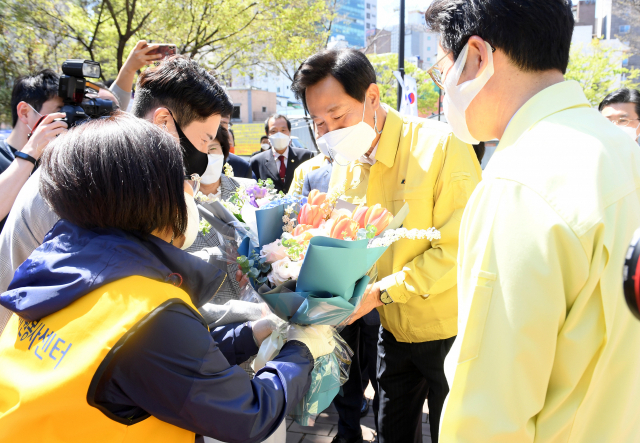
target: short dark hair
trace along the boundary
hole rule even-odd
[[[230,134],[231,138],[231,142],[232,140],[234,147],[235,145],[235,138],[234,131],[232,129],[228,129],[227,132]]]
[[[639,119],[640,117],[640,91],[635,89],[621,88],[607,95],[600,104],[598,108],[600,112],[607,106],[614,104],[625,103],[633,103],[635,106],[635,111]]]
[[[14,128],[18,120],[17,105],[22,101],[31,105],[36,111],[40,112],[45,102],[58,96],[59,76],[53,70],[46,69],[36,73],[19,77],[15,81],[11,97],[12,123]]]
[[[57,215],[85,229],[112,228],[149,235],[156,229],[165,232],[173,232],[175,238],[183,234],[187,225],[187,211],[184,194],[184,180],[185,176],[181,146],[170,134],[151,123],[119,111],[110,116],[88,121],[73,128],[50,143],[42,157],[40,192]]]
[[[476,155],[480,164],[481,163],[485,154],[486,149],[485,142],[480,141],[476,146],[476,144],[472,145],[473,148]]]
[[[171,110],[179,126],[183,128],[194,121],[203,121],[215,114],[224,115],[233,111],[233,106],[228,96],[219,83],[196,62],[188,57],[180,55],[175,55],[164,60],[156,67],[148,69],[139,76],[133,110],[134,115],[143,119],[150,111],[157,107],[164,106]]]
[[[571,0],[434,0],[425,13],[426,25],[434,31],[440,33],[441,44],[444,49],[453,53],[454,59],[458,57],[471,36],[478,35],[496,48],[502,50],[517,67],[523,71],[530,72],[556,70],[566,73],[574,25]]]
[[[364,102],[368,88],[372,83],[376,83],[376,73],[370,61],[362,52],[352,49],[344,49],[340,50],[323,50],[307,58],[296,71],[291,89],[295,94],[297,98],[301,99],[306,109],[306,89],[318,83],[331,75],[341,84],[348,95],[360,102]]]
[[[262,142],[262,141],[266,139],[268,140],[270,138],[266,135],[263,135],[260,139],[261,144]]]
[[[268,136],[269,132],[269,122],[272,118],[274,121],[281,118],[285,120],[287,124],[288,130],[291,131],[291,124],[289,120],[286,116],[279,114],[273,114],[272,116],[268,117],[265,121],[265,132]]]
[[[220,143],[225,160],[228,158],[230,151],[229,132],[221,125],[220,125],[216,136],[216,140]]]

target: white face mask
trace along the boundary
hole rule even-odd
[[[185,198],[187,209],[188,219],[187,224],[187,228],[185,232],[185,241],[181,248],[183,250],[188,249],[194,242],[196,238],[198,233],[199,223],[199,214],[195,200],[189,193],[185,192]]]
[[[330,157],[329,149],[326,140],[323,138],[319,138],[321,139],[316,140],[316,143],[319,151],[326,157]]]
[[[224,154],[208,154],[208,164],[207,168],[201,178],[201,183],[207,185],[215,183],[220,179],[221,173],[223,168],[224,160]]]
[[[264,143],[262,144],[261,145],[261,150],[264,151],[269,150],[271,146],[269,143]]]
[[[329,150],[340,155],[350,162],[358,159],[371,149],[371,146],[376,137],[376,133],[373,128],[364,121],[366,105],[365,99],[362,121],[353,126],[329,132],[323,136],[318,141],[318,145],[323,142],[327,145]]]
[[[290,136],[287,135],[280,132],[269,136],[269,140],[271,144],[276,150],[281,151],[285,149],[289,145],[290,141]]]
[[[444,81],[445,96],[444,99],[444,113],[457,138],[468,144],[478,144],[479,142],[470,134],[466,118],[466,111],[473,100],[484,87],[487,83],[494,73],[493,54],[491,46],[485,42],[488,53],[487,61],[488,63],[486,67],[479,77],[459,85],[458,84],[467,60],[469,44],[466,44],[456,62],[447,75]]]
[[[635,141],[637,141],[638,137],[637,132],[638,126],[634,127],[631,127],[628,126],[624,127],[618,127]]]

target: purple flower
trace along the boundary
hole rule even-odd
[[[246,189],[247,194],[252,198],[252,204],[257,207],[258,206],[254,203],[256,199],[263,198],[267,195],[268,190],[257,185],[252,185]]]

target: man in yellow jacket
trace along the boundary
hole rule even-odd
[[[432,441],[437,442],[437,423],[448,390],[443,368],[444,359],[457,334],[457,311],[456,262],[460,221],[467,201],[481,177],[481,170],[472,147],[454,137],[449,127],[440,123],[401,115],[380,103],[380,95],[373,66],[362,53],[352,50],[335,51],[329,50],[313,55],[304,62],[296,74],[292,88],[303,101],[334,158],[334,163],[329,193],[343,187],[347,190],[344,198],[353,203],[378,204],[396,215],[407,202],[410,211],[403,224],[406,229],[427,229],[434,226],[441,231],[441,239],[431,243],[426,240],[401,240],[393,245],[378,262],[378,279],[354,316],[353,323],[342,332],[358,357],[358,337],[366,327],[361,317],[378,307],[382,326],[379,330],[377,374],[380,395],[379,438],[381,443],[421,441],[423,403],[428,394]],[[338,433],[333,442],[348,443],[362,441],[360,427],[349,418],[362,396],[357,362],[350,375],[353,379],[345,387],[345,396],[335,401],[340,417]],[[361,393],[354,405],[350,401],[352,391]]]
[[[512,2],[501,0],[435,0],[426,13],[427,24],[441,35],[441,57],[434,78],[446,91],[446,115],[456,134],[466,141],[500,139],[500,143],[483,176],[483,180],[469,200],[461,225],[458,273],[459,333],[444,366],[451,389],[441,420],[441,442],[576,443],[599,442],[631,443],[640,441],[639,400],[640,396],[640,327],[624,304],[622,281],[623,265],[628,244],[640,222],[640,151],[633,141],[591,107],[578,83],[564,80],[574,23],[570,3],[565,0],[535,0]]]

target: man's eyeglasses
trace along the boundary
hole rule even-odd
[[[450,53],[449,51],[448,53],[437,61],[432,67],[427,70],[427,72],[430,76],[432,80],[440,89],[444,91],[444,88],[442,76],[442,72],[441,72],[438,64],[446,58],[447,58]],[[497,49],[490,45],[493,54]]]
[[[615,125],[621,127],[626,127],[633,121],[640,121],[640,119],[633,119],[621,118],[619,119],[608,119]]]
[[[427,72],[430,76],[433,82],[442,90],[444,90],[444,87],[442,78],[442,74],[438,65],[443,60],[448,57],[449,53],[448,53],[437,61],[432,67],[427,70]]]
[[[196,196],[199,191],[201,180],[201,178],[199,174],[194,173],[190,176],[185,176],[184,181],[193,182],[188,184],[193,188],[193,193],[194,197]]]

